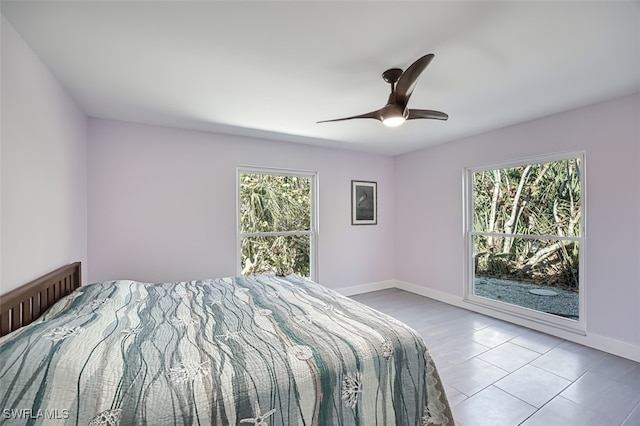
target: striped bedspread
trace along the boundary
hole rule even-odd
[[[311,281],[296,277],[255,276],[161,284],[153,284],[122,280],[85,285],[56,304],[41,319],[0,339],[0,424],[149,425],[366,425],[453,425],[450,411],[438,374],[420,336],[402,323]]]

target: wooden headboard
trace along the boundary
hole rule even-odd
[[[81,286],[81,262],[75,262],[59,268],[16,289],[0,297],[0,336],[4,336],[10,332],[27,325],[34,321],[56,302],[76,289]]]

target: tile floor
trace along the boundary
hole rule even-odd
[[[397,289],[389,289],[353,296],[352,298],[404,322],[422,335],[435,361],[445,386],[457,426],[593,426],[640,426],[640,363],[635,362],[558,338]]]

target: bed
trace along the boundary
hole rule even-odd
[[[125,280],[103,282],[80,286],[80,265],[73,263],[0,298],[0,374],[1,424],[158,425],[365,425],[453,425],[452,416],[439,375],[421,337],[414,330],[388,316],[311,281],[295,276],[257,275],[171,283],[147,283]]]

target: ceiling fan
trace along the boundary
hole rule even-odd
[[[377,119],[387,126],[394,127],[401,125],[405,120],[420,119],[426,119],[447,120],[448,116],[446,113],[432,110],[412,109],[407,108],[408,102],[417,82],[418,77],[426,68],[434,57],[434,54],[427,54],[417,60],[404,71],[398,68],[391,68],[382,73],[382,78],[391,85],[391,93],[385,106],[378,110],[359,115],[335,119],[319,121],[317,123],[340,121],[353,119],[366,118]]]

